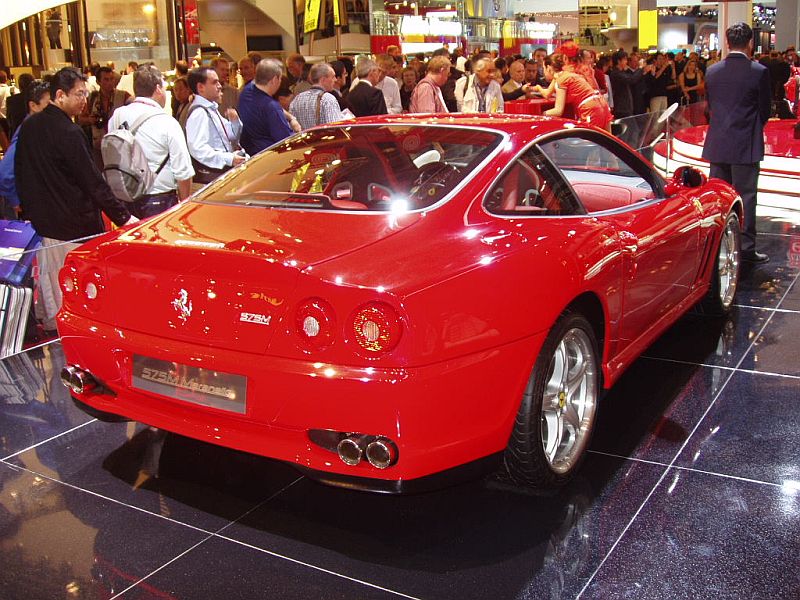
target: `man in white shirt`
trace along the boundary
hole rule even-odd
[[[165,84],[161,72],[153,66],[141,66],[134,74],[134,89],[136,96],[133,102],[116,110],[109,121],[109,131],[114,131],[126,123],[129,129],[140,119],[146,118],[135,132],[135,138],[147,158],[150,168],[156,175],[154,183],[144,196],[127,206],[133,215],[141,219],[160,213],[188,197],[191,191],[191,183],[194,173],[188,148],[179,123],[163,111],[166,101]]]
[[[399,87],[396,79],[398,66],[394,59],[387,54],[381,54],[376,57],[376,62],[382,71],[380,81],[374,86],[381,90],[384,96],[388,114],[400,114],[403,110]]]
[[[504,103],[501,87],[495,77],[496,69],[494,62],[491,58],[480,58],[473,65],[473,74],[459,80],[456,84],[455,94],[460,112],[465,113],[493,113],[504,112]]]
[[[16,89],[9,85],[8,84],[8,78],[6,72],[0,68],[0,117],[5,118],[6,116],[6,101],[11,95],[16,93]]]
[[[188,77],[189,86],[195,96],[186,121],[186,137],[195,172],[195,182],[208,183],[223,172],[244,162],[245,154],[237,152],[238,140],[243,127],[235,109],[228,109],[225,118],[218,113],[221,85],[217,73],[212,69],[205,66],[190,70]]]
[[[126,92],[132,96],[134,95],[133,82],[134,74],[138,68],[138,63],[134,61],[129,61],[126,72],[120,79],[116,86],[117,89]]]

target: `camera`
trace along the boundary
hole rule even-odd
[[[104,116],[97,115],[97,118],[94,124],[94,127],[105,130],[106,128],[107,122],[107,118],[103,117]]]

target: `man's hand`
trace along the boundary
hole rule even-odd
[[[234,153],[232,162],[232,166],[235,167],[239,165],[240,165],[246,161],[246,157],[239,154]]]

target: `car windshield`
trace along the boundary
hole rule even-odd
[[[426,208],[443,199],[471,174],[502,140],[502,135],[490,131],[450,127],[401,125],[350,125],[311,130],[297,134],[248,161],[247,166],[199,195],[198,201],[268,207],[354,211],[414,210]]]

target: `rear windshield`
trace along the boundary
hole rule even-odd
[[[197,199],[206,202],[272,207],[356,211],[413,210],[427,208],[445,197],[475,169],[503,139],[500,134],[487,131],[448,127],[397,125],[339,126],[302,132],[251,159],[244,169],[208,189]]]

